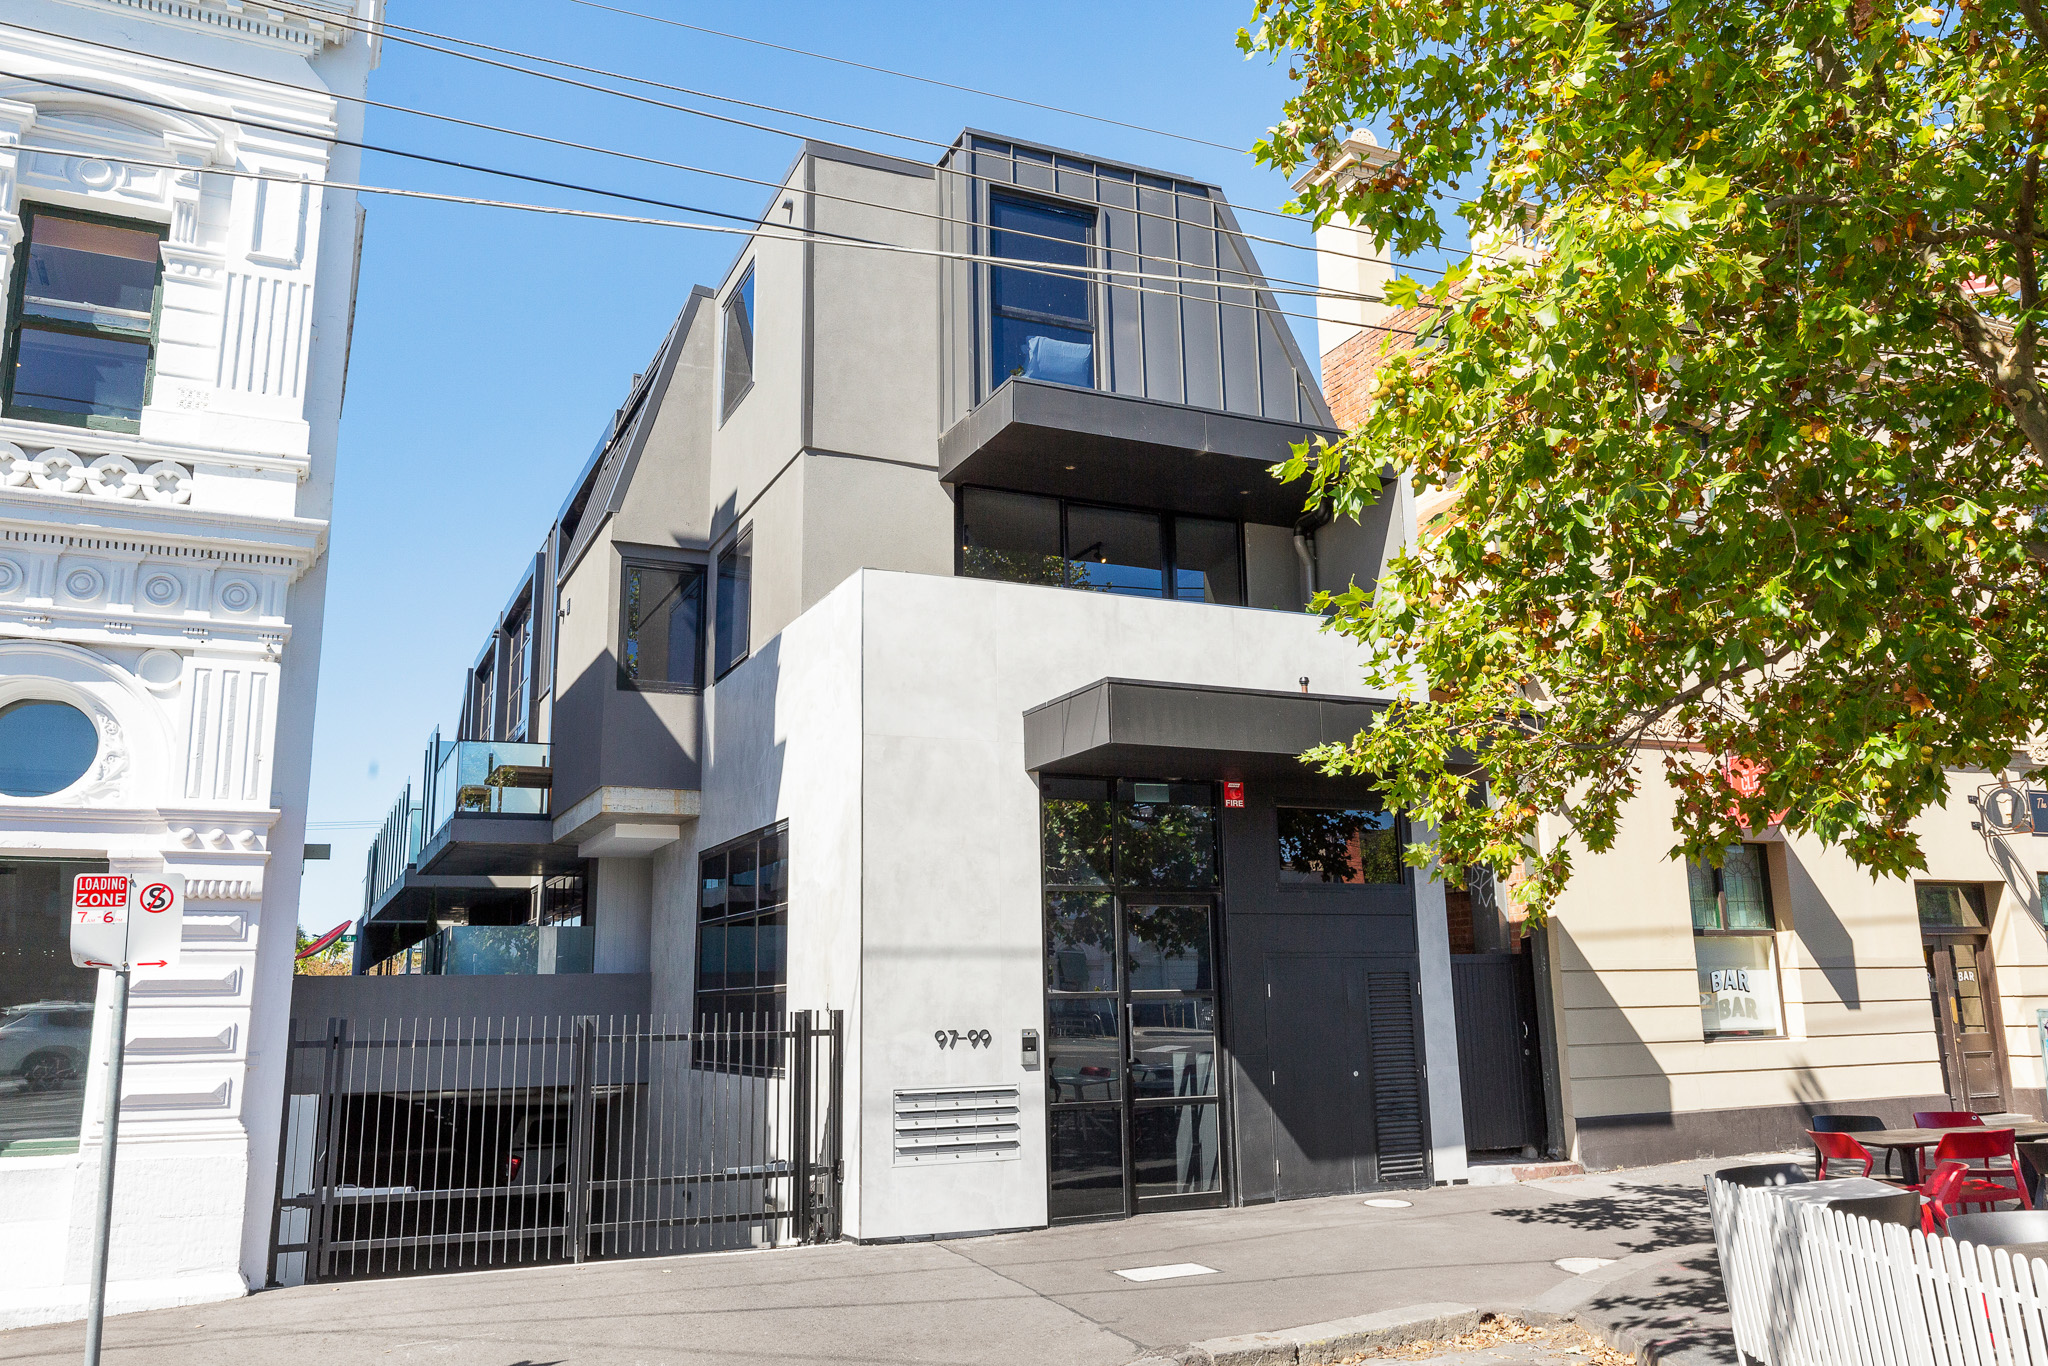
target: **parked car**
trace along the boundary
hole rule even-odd
[[[504,1184],[511,1186],[536,1186],[557,1184],[567,1181],[569,1156],[568,1133],[569,1119],[565,1108],[545,1107],[524,1112],[515,1118],[503,1175]]]
[[[47,1000],[9,1007],[0,1012],[0,1076],[21,1077],[30,1091],[52,1091],[83,1077],[90,1049],[94,1008],[91,1003]]]

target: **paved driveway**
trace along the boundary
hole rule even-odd
[[[1509,1186],[1457,1187],[1407,1193],[1408,1208],[1376,1208],[1357,1196],[1216,1211],[1163,1214],[1122,1222],[945,1242],[734,1253],[300,1287],[215,1305],[124,1316],[108,1322],[108,1366],[598,1366],[707,1366],[711,1363],[916,1363],[932,1366],[1117,1366],[1160,1347],[1437,1302],[1508,1308],[1572,1301],[1572,1281],[1595,1261],[1635,1258],[1709,1241],[1700,1175],[1727,1159]],[[0,1365],[68,1366],[78,1359],[83,1329],[61,1324],[0,1334]],[[1187,1262],[1217,1273],[1132,1282],[1114,1271]]]

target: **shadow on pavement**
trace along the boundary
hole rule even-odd
[[[1530,1225],[1551,1225],[1584,1231],[1626,1235],[1619,1240],[1634,1253],[1656,1251],[1712,1241],[1712,1229],[1703,1189],[1692,1185],[1660,1185],[1622,1188],[1609,1193],[1576,1200],[1567,1199],[1531,1207],[1505,1208],[1493,1211],[1494,1216]]]
[[[1600,1320],[1623,1330],[1638,1344],[1653,1344],[1659,1361],[1681,1362],[1686,1366],[1741,1366],[1733,1341],[1717,1259],[1711,1252],[1675,1263],[1652,1276],[1637,1276],[1618,1284],[1615,1292],[1590,1300],[1584,1308]]]

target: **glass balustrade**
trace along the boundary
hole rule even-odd
[[[543,744],[490,741],[437,742],[428,800],[429,839],[457,815],[550,815],[550,747]]]

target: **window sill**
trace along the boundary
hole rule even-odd
[[[704,691],[703,685],[634,680],[621,676],[618,682],[619,690],[626,691],[667,694],[701,695]]]
[[[11,420],[63,427],[72,430],[87,430],[139,434],[141,423],[136,419],[70,413],[9,404],[1,415]]]
[[[52,1162],[48,1160],[75,1157],[80,1147],[79,1137],[66,1138],[22,1139],[0,1144],[0,1164],[11,1165],[16,1163],[61,1166],[63,1162]]]

